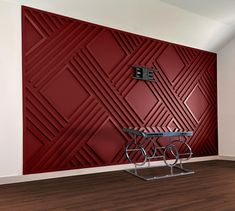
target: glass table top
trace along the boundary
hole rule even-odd
[[[124,132],[139,136],[148,137],[153,137],[170,136],[192,136],[193,134],[193,132],[191,131],[187,131],[177,128],[171,129],[173,128],[165,127],[140,127],[142,128],[134,127],[128,127],[123,128],[123,130]]]

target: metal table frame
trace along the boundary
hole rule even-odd
[[[187,139],[182,141],[181,137],[188,137],[193,135],[193,131],[183,131],[177,130],[168,132],[156,131],[152,132],[148,132],[136,129],[128,128],[123,128],[123,131],[132,135],[133,139],[132,142],[128,143],[125,149],[125,153],[127,158],[129,162],[134,164],[134,168],[126,171],[142,179],[146,180],[150,180],[166,178],[184,175],[194,174],[194,171],[187,169],[183,168],[183,160],[189,160],[192,156],[192,150],[188,143],[186,143]],[[159,159],[164,161],[165,165],[169,167],[170,173],[162,176],[155,176],[155,175],[147,177],[139,174],[138,170],[142,169],[151,168],[155,168],[157,167],[152,167],[150,161],[154,159]],[[153,138],[157,138],[160,137],[178,137],[178,139],[170,140],[168,144],[164,147],[158,147],[156,143],[157,141]],[[147,155],[146,151],[143,145],[146,141],[151,141],[153,145],[153,155]],[[143,157],[143,162],[138,162],[134,161],[131,155],[136,153],[140,151]],[[186,148],[186,152],[180,153],[179,149],[175,146],[176,142],[185,148]],[[169,153],[174,157],[173,161],[169,161],[166,156]],[[163,151],[163,153],[157,156],[157,150]],[[137,137],[141,137],[144,139],[139,142],[137,141]],[[174,172],[174,168],[180,172]],[[147,161],[147,167],[144,167]]]

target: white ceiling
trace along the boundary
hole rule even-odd
[[[175,6],[180,8],[197,14],[220,22],[234,27],[235,29],[235,0],[163,0],[161,1]]]

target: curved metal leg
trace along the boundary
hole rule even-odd
[[[185,141],[179,140],[175,140],[171,142],[174,143],[179,143],[181,144],[180,149],[183,149],[181,148],[185,149],[183,153],[180,153],[179,151],[179,158],[181,161],[185,161],[190,159],[192,157],[193,153],[191,148]],[[184,157],[185,156],[187,157]]]
[[[164,151],[163,154],[163,158],[164,162],[167,166],[171,168],[175,166],[177,163],[179,159],[179,153],[177,148],[174,144],[170,144],[166,146]],[[174,157],[173,160],[174,160],[173,163],[169,163],[169,161],[167,161],[167,155],[169,155],[169,154],[173,156]]]
[[[146,152],[142,146],[138,144],[134,141],[132,142],[131,142],[126,146],[125,151],[126,156],[129,162],[135,164],[135,166],[142,166],[146,163],[147,159],[147,157]],[[134,160],[134,158],[138,152],[141,152],[143,159],[144,160],[140,162],[140,163]]]

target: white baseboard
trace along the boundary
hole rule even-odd
[[[22,175],[6,177],[1,177],[0,180],[0,184],[7,184],[23,182],[35,181],[40,180],[56,178],[72,176],[90,174],[97,173],[114,171],[123,170],[129,169],[134,167],[133,164],[124,164],[122,165],[116,165],[100,167],[87,168],[74,170],[61,171],[45,173],[32,174],[28,175]],[[195,162],[199,162],[219,159],[219,156],[208,156],[206,157],[198,157],[192,158],[189,160],[184,162],[186,163]],[[151,166],[161,166],[165,165],[163,161],[153,161],[155,162],[151,162]]]
[[[219,159],[222,160],[235,161],[235,156],[229,156],[221,155],[220,154]]]

